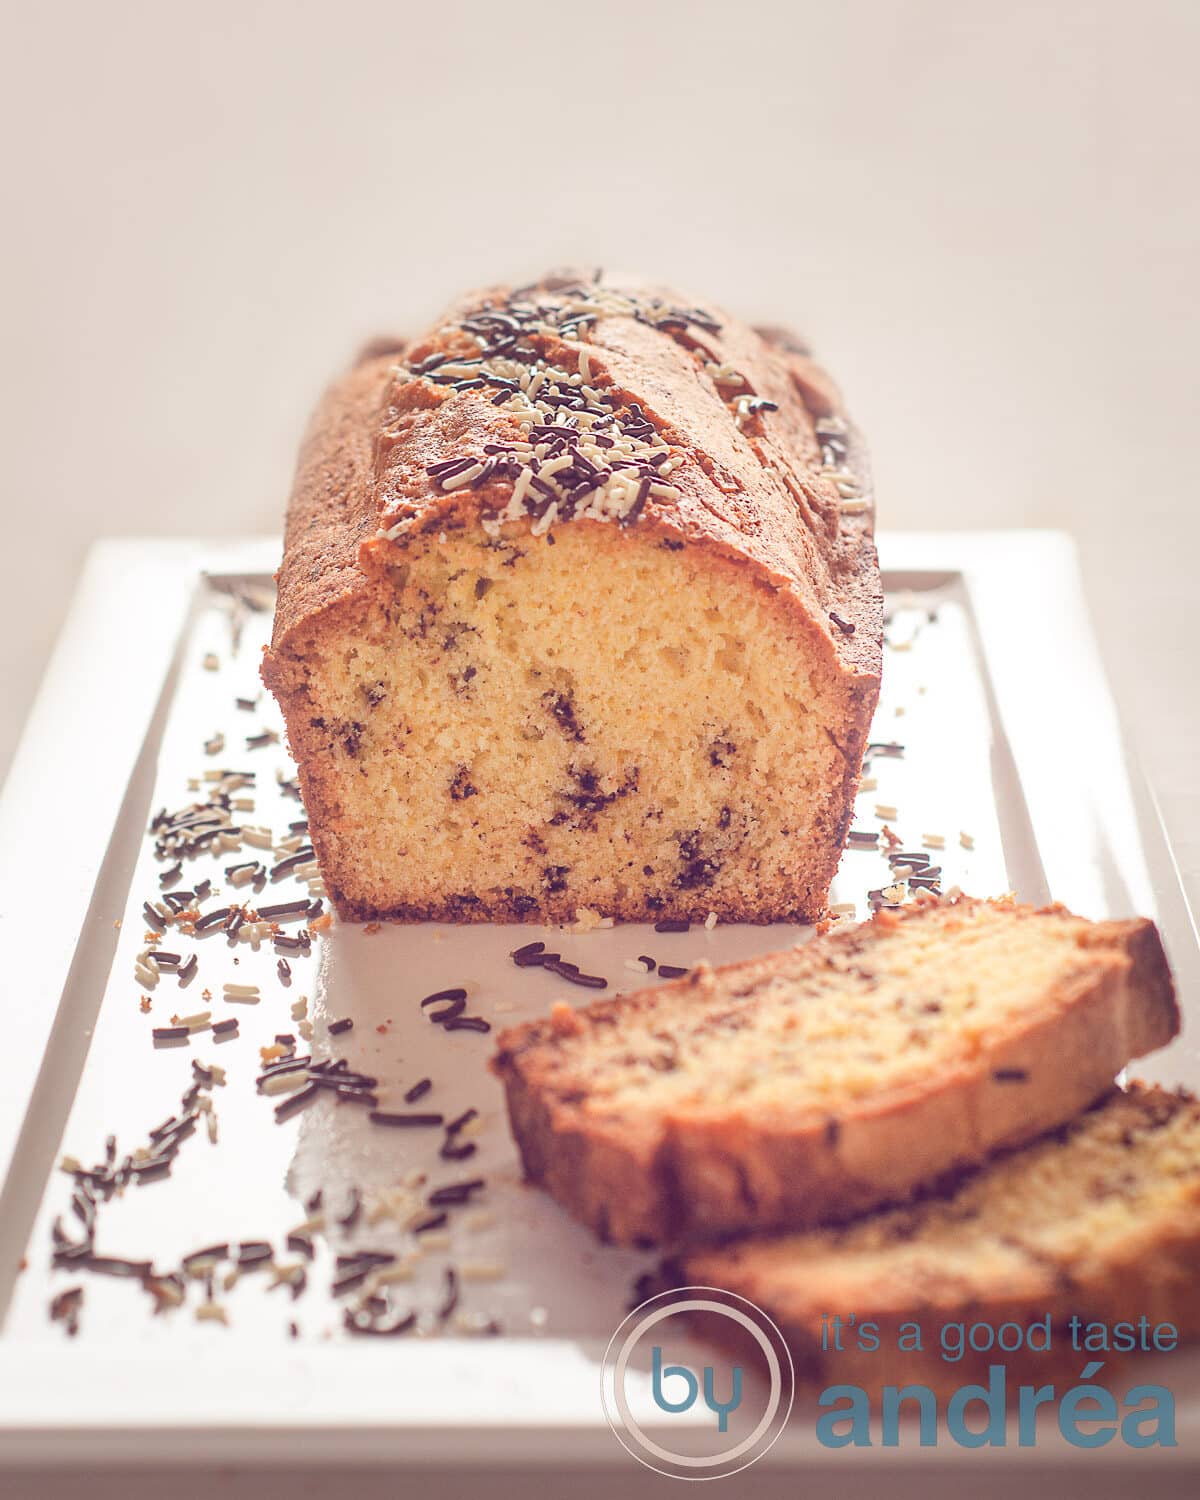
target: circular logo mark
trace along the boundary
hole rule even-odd
[[[606,1351],[602,1374],[602,1399],[607,1420],[618,1440],[636,1460],[662,1474],[696,1481],[727,1477],[752,1464],[770,1448],[786,1425],[794,1397],[794,1372],[786,1344],[777,1326],[758,1306],[735,1294],[709,1287],[684,1287],[661,1293],[637,1306],[619,1326]]]

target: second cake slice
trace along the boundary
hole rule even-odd
[[[686,979],[509,1030],[501,1035],[494,1067],[505,1083],[510,1118],[527,1175],[609,1242],[646,1245],[783,1225],[812,1226],[905,1198],[943,1173],[977,1164],[992,1149],[1023,1143],[1075,1116],[1107,1090],[1122,1066],[1168,1042],[1179,1027],[1173,988],[1158,934],[1148,920],[1091,923],[1064,910],[963,900],[926,903],[815,939],[801,948],[713,971],[704,965]]]

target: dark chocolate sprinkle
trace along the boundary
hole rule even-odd
[[[372,1123],[390,1127],[425,1127],[442,1126],[444,1117],[439,1113],[411,1113],[407,1114],[377,1110],[371,1110],[368,1117]]]
[[[546,970],[555,974],[573,984],[582,987],[601,989],[607,988],[607,980],[601,976],[597,976],[581,973],[576,965],[559,960],[552,963],[547,963],[543,965]]]
[[[275,1107],[274,1113],[277,1121],[282,1122],[298,1111],[304,1108],[316,1098],[320,1091],[317,1085],[309,1084],[288,1097]]]
[[[485,1186],[485,1181],[482,1177],[446,1185],[431,1192],[427,1199],[427,1204],[431,1207],[440,1207],[458,1205],[469,1201],[472,1194]]]
[[[452,1267],[447,1267],[445,1273],[445,1289],[442,1301],[435,1312],[439,1321],[443,1322],[451,1316],[459,1305],[460,1295],[459,1280],[456,1270]],[[441,1215],[443,1221],[446,1215]]]
[[[258,917],[262,920],[277,920],[306,913],[308,908],[308,899],[265,906],[258,910]]]

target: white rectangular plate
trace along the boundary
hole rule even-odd
[[[509,960],[510,950],[539,937],[619,993],[643,983],[626,962],[646,952],[665,964],[720,963],[805,940],[805,928],[726,926],[671,935],[632,925],[580,934],[531,927],[333,926],[281,983],[273,944],[163,934],[156,946],[199,955],[197,975],[185,988],[167,971],[149,988],[133,972],[146,943],[142,901],[158,898],[162,870],[146,831],[152,810],[181,808],[207,794],[207,770],[255,771],[244,822],[283,832],[303,811],[277,782],[293,773],[281,743],[247,749],[246,738],[282,726],[256,675],[271,616],[235,601],[268,593],[274,541],[231,546],[122,542],[97,549],[0,806],[0,929],[7,989],[6,1090],[0,1100],[0,1463],[103,1455],[190,1464],[219,1453],[252,1460],[578,1463],[610,1465],[626,1488],[634,1466],[607,1431],[599,1400],[599,1361],[651,1256],[605,1249],[521,1180],[498,1085],[486,1069],[497,1029],[594,995]],[[890,609],[884,691],[871,740],[903,744],[902,756],[874,753],[855,827],[894,826],[906,849],[927,845],[947,888],[1061,901],[1094,918],[1144,912],[1160,921],[1185,1003],[1196,993],[1197,939],[1156,813],[1125,753],[1087,624],[1070,543],[1049,533],[884,536],[880,545]],[[218,1140],[200,1122],[165,1179],[129,1187],[99,1209],[98,1253],[152,1259],[161,1270],[210,1243],[269,1240],[287,1265],[302,1260],[282,1247],[319,1188],[328,1220],[298,1299],[260,1270],[213,1289],[229,1323],[196,1320],[205,1285],[190,1283],[185,1307],[158,1317],[137,1282],[50,1269],[52,1221],[78,1232],[61,1154],[98,1162],[113,1135],[119,1160],[176,1110],[196,1059],[225,1068],[228,1082],[211,1088]],[[307,996],[314,1057],[339,1057],[377,1079],[380,1109],[405,1109],[404,1091],[426,1076],[434,1086],[416,1108],[479,1115],[458,1139],[477,1148],[459,1163],[438,1157],[443,1132],[372,1126],[364,1108],[324,1096],[282,1124],[254,1085],[261,1047],[298,1028],[291,1005]],[[330,1288],[336,1256],[369,1248],[411,1260],[411,1278],[388,1287],[395,1306],[420,1312],[417,1334],[383,1342],[349,1336]],[[294,879],[231,890],[224,867],[272,853],[253,848],[187,859],[175,886],[214,882],[202,908],[287,901],[305,893]],[[1200,1368],[1185,1354],[1157,1366],[1180,1397],[1178,1466],[1200,1438]],[[487,1186],[430,1235],[404,1227],[432,1187],[482,1177]],[[155,1048],[150,1028],[203,1009],[240,1019],[240,1036],[218,1044],[203,1030],[179,1047]],[[883,855],[849,849],[832,895],[867,915],[866,892],[889,884]],[[493,1034],[443,1033],[419,1007],[422,996],[459,985]],[[1200,1086],[1192,1025],[1181,1040],[1138,1073]],[[801,1414],[769,1458],[773,1470],[826,1460]],[[69,1341],[46,1313],[56,1291],[81,1281],[86,1287],[78,1337]],[[888,1462],[915,1474],[940,1456],[902,1448]],[[457,1309],[439,1319],[450,1264],[461,1276]],[[226,982],[259,985],[258,1004],[225,1001]],[[1080,1453],[1046,1440],[1042,1462],[1076,1462]],[[352,1018],[353,1030],[329,1036],[335,1018]],[[1114,1444],[1108,1464],[1137,1459]],[[357,1198],[356,1222],[337,1224]]]

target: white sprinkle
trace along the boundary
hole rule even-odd
[[[223,986],[223,993],[226,1000],[257,1001],[260,997],[259,986],[254,984],[240,984],[225,982]]]
[[[650,966],[637,957],[625,960],[624,966],[632,972],[639,974],[644,975],[650,972]]]
[[[209,652],[204,655],[202,663],[205,670],[214,671],[218,670],[220,664],[219,659],[215,653]]]
[[[719,919],[718,914],[714,911],[710,911],[707,915],[704,921],[704,928],[708,931],[713,931],[718,924]]]
[[[315,1213],[288,1232],[288,1236],[297,1235],[310,1236],[321,1232],[325,1229],[327,1220],[324,1213]]]
[[[484,472],[485,463],[477,461],[468,468],[439,481],[440,488],[445,493],[449,493],[470,483]]]
[[[199,1030],[208,1027],[211,1023],[211,1010],[206,1010],[186,1017],[171,1016],[171,1025],[176,1026],[185,1026],[192,1030]]]
[[[372,1289],[398,1282],[411,1280],[414,1273],[414,1264],[410,1261],[403,1261],[380,1267],[373,1271],[367,1282]]]
[[[967,850],[972,850],[974,847],[974,837],[963,830],[959,835],[961,847]]]
[[[242,832],[242,837],[245,843],[257,848],[270,849],[273,841],[270,829],[264,826],[243,825]]]
[[[499,1262],[477,1261],[464,1261],[459,1264],[459,1277],[465,1281],[494,1281],[502,1279],[507,1273],[507,1267]]]
[[[531,536],[541,536],[548,532],[557,516],[558,512],[558,501],[552,501],[543,515],[531,525]]]
[[[304,1069],[293,1071],[268,1077],[259,1085],[259,1092],[265,1095],[277,1095],[292,1092],[307,1084],[308,1080]]]
[[[846,902],[842,903],[833,904],[830,908],[831,913],[836,916],[854,915],[857,909],[855,902]]]
[[[939,849],[945,847],[945,839],[943,835],[934,833],[927,833],[922,835],[921,843],[925,847]]]
[[[219,1322],[224,1325],[228,1325],[228,1317],[225,1309],[222,1305],[215,1303],[202,1303],[195,1308],[195,1317],[197,1321],[210,1321]]]

